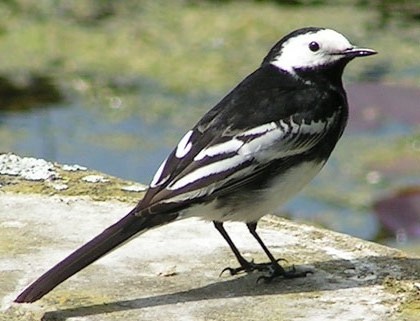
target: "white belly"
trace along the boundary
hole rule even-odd
[[[244,201],[236,202],[232,202],[232,206],[226,206],[222,208],[217,208],[218,203],[217,200],[203,205],[197,205],[184,212],[182,217],[200,217],[206,220],[217,221],[230,221],[253,222],[258,220],[263,216],[272,213],[296,194],[320,171],[324,163],[314,162],[305,162],[293,169],[289,170],[284,174],[274,179],[270,188],[256,192]]]

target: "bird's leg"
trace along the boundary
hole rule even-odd
[[[291,278],[306,277],[307,274],[312,273],[311,271],[296,271],[293,265],[291,270],[286,271],[278,262],[285,259],[275,259],[262,240],[259,236],[256,231],[257,223],[253,222],[251,223],[247,223],[247,226],[250,232],[254,237],[260,245],[270,260],[270,263],[263,263],[260,265],[264,265],[269,272],[269,275],[259,277],[257,281],[263,281],[267,283],[271,282],[275,278],[281,276],[285,278]]]
[[[237,248],[227,233],[223,226],[223,222],[213,221],[215,227],[220,233],[227,242],[232,251],[237,259],[240,265],[238,268],[234,268],[228,267],[222,270],[221,275],[226,271],[229,271],[231,275],[235,275],[241,272],[251,272],[255,270],[261,271],[270,269],[271,262],[267,264],[256,264],[252,261],[248,261],[242,256]]]
[[[229,271],[230,275],[235,275],[241,272],[251,272],[255,270],[260,270],[258,271],[264,270],[268,270],[268,265],[265,266],[264,269],[258,264],[256,264],[252,261],[248,261],[242,256],[237,247],[233,244],[232,240],[227,233],[224,227],[222,222],[213,221],[214,226],[224,238],[228,244],[239,263],[240,267],[234,268],[228,267],[224,269],[220,274],[221,276],[225,271]]]

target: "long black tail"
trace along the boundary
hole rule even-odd
[[[48,293],[58,285],[73,275],[137,234],[151,228],[168,223],[176,219],[177,215],[176,213],[139,216],[135,215],[135,209],[119,221],[106,229],[100,234],[78,249],[45,273],[23,291],[15,300],[15,302],[22,303],[28,303],[36,301]]]

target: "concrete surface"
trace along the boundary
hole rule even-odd
[[[0,319],[9,321],[32,320],[54,321],[61,320],[83,321],[132,320],[323,320],[420,320],[420,259],[396,250],[341,234],[269,216],[260,224],[259,233],[275,256],[287,259],[286,265],[295,264],[297,268],[311,268],[315,273],[303,279],[277,280],[270,284],[256,284],[259,273],[232,277],[227,274],[218,276],[224,267],[238,265],[227,245],[211,224],[194,219],[177,222],[149,232],[118,249],[63,283],[38,302],[31,304],[16,304],[11,302],[21,290],[73,250],[128,212],[142,192],[128,187],[133,183],[119,181],[102,174],[79,169],[63,173],[63,166],[54,164],[48,169],[57,173],[32,181],[28,184],[28,179],[15,172],[0,175]],[[262,252],[243,224],[227,224],[227,230],[245,255],[258,261],[267,261]],[[111,195],[112,188],[125,190],[128,196],[115,192],[119,202],[110,196],[95,202],[90,195]],[[101,175],[106,179],[82,181],[87,175]],[[78,179],[88,186],[72,189]],[[71,195],[70,191],[79,191],[81,195]],[[53,188],[65,184],[67,189]],[[81,170],[77,177],[70,176]]]

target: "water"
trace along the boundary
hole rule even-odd
[[[127,117],[120,121],[115,121],[104,116],[102,108],[88,108],[80,104],[70,104],[66,106],[60,105],[42,109],[36,109],[23,113],[1,113],[0,118],[2,130],[8,133],[9,139],[1,143],[1,151],[6,152],[11,151],[20,155],[37,157],[65,164],[78,164],[116,176],[123,178],[141,182],[148,182],[161,161],[165,158],[171,147],[168,143],[164,143],[173,131],[181,133],[181,129],[170,128],[168,124],[161,124],[149,123],[138,117]]]

